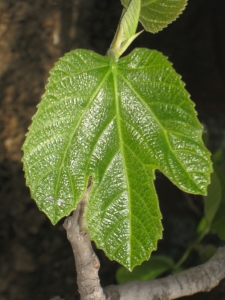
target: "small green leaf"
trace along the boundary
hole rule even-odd
[[[204,236],[210,231],[210,225],[212,224],[208,224],[208,223],[205,217],[202,217],[199,223],[196,231],[197,235],[197,240],[201,241]]]
[[[149,261],[147,261],[143,262],[140,266],[136,266],[131,273],[126,268],[122,267],[121,267],[117,270],[116,277],[118,283],[121,284],[134,280],[152,280],[169,270],[173,269],[174,265],[174,264],[173,260],[168,257],[159,255],[155,255],[151,257]]]
[[[134,35],[135,35],[138,23],[140,13],[141,1],[142,0],[131,0],[127,10],[125,11],[123,16],[121,20],[120,26],[122,29],[123,41],[127,41],[128,40]]]
[[[223,153],[224,152],[220,149],[212,155],[213,165],[214,163],[214,169],[220,183],[221,193],[222,193],[221,197],[221,201],[214,218],[211,225],[211,230],[217,234],[222,240],[225,240],[225,189],[225,175],[224,173],[225,161]]]
[[[225,197],[223,197],[222,201],[215,217],[211,225],[211,230],[217,234],[221,240],[225,240]]]
[[[93,177],[93,186],[88,202],[85,218],[91,237],[110,259],[116,260],[130,270],[136,265],[149,258],[152,251],[156,249],[157,241],[162,235],[161,215],[154,185],[155,171],[157,169],[164,173],[173,183],[186,192],[205,194],[209,181],[211,169],[210,155],[202,141],[202,128],[196,117],[196,113],[182,82],[166,58],[159,52],[146,49],[136,49],[129,55],[116,62],[92,52],[83,50],[72,51],[61,58],[52,70],[48,85],[23,145],[24,155],[23,159],[27,185],[30,187],[32,196],[36,201],[40,209],[46,213],[53,224],[74,210],[85,192],[89,176]]]
[[[220,174],[220,171],[218,167],[215,163],[215,160],[214,163],[214,171],[211,175],[211,182],[208,188],[207,194],[204,198],[203,196],[204,202],[204,216],[201,220],[198,226],[197,231],[198,237],[201,239],[212,230],[215,232],[220,228],[220,224],[218,227],[218,221],[221,222],[221,217],[223,221],[223,216],[220,211],[224,212],[225,211],[225,207],[223,205],[224,190],[222,187],[222,176],[218,177],[218,174]],[[217,216],[222,215],[220,217]],[[215,228],[215,224],[217,224],[216,226]]]
[[[141,0],[141,11],[139,19],[145,29],[150,32],[155,33],[161,30],[176,19],[182,12],[185,8],[187,4],[187,0]],[[121,0],[124,7],[128,7],[130,0]]]
[[[209,260],[215,253],[217,251],[217,247],[213,246],[215,245],[210,244],[204,245],[199,244],[194,247],[195,251],[197,251],[199,255],[199,256],[203,262],[205,262]]]
[[[210,226],[211,222],[212,222],[220,204],[222,199],[222,191],[221,184],[216,172],[214,171],[211,175],[211,182],[209,186],[208,185],[208,190],[207,194],[204,198],[204,204],[205,216],[208,226]]]
[[[126,50],[132,42],[141,32],[137,33],[136,32],[137,27],[139,19],[141,3],[141,0],[131,0],[127,8],[123,10],[122,14],[117,31],[107,54],[108,54],[109,57],[112,56],[112,51],[115,56],[115,59],[118,59]]]

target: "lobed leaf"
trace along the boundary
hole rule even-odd
[[[182,12],[185,8],[187,4],[187,0],[142,0],[140,17],[139,19],[146,31],[150,32],[155,33],[161,30],[174,21]],[[127,8],[131,0],[121,0],[123,6]]]
[[[161,215],[154,185],[155,171],[157,169],[164,173],[173,183],[186,192],[205,194],[210,177],[211,167],[210,156],[202,141],[202,128],[196,117],[196,112],[182,81],[166,58],[159,52],[146,49],[136,49],[132,53],[116,62],[92,52],[84,50],[72,51],[61,58],[52,70],[48,85],[23,145],[24,155],[23,159],[26,181],[39,208],[47,214],[53,224],[76,208],[86,189],[89,176],[93,177],[93,186],[88,202],[85,218],[90,235],[100,249],[101,247],[110,259],[116,260],[130,270],[136,265],[149,258],[152,251],[156,249],[157,241],[162,235]]]

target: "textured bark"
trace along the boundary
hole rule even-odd
[[[218,249],[216,253],[209,261],[204,264],[165,278],[151,281],[135,281],[120,285],[106,287],[104,290],[107,300],[170,300],[204,291],[209,291],[219,283],[225,276],[225,247]]]
[[[67,232],[67,237],[70,242],[72,247],[75,260],[76,267],[77,273],[77,282],[79,290],[81,296],[80,300],[106,300],[99,282],[98,272],[100,265],[99,261],[97,257],[92,248],[89,234],[87,233],[84,218],[84,214],[87,201],[91,188],[91,182],[89,182],[89,185],[83,198],[74,212],[72,216],[68,217],[65,221],[63,225]]]

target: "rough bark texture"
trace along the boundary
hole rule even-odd
[[[225,278],[225,247],[224,247],[217,250],[216,254],[206,263],[204,264],[165,278],[151,281],[133,281],[123,285],[107,287],[104,291],[106,295],[106,300],[137,300],[135,299],[144,300],[170,300],[185,296],[191,295],[199,292],[210,291],[213,287],[217,286],[222,279]]]
[[[87,233],[84,219],[84,215],[88,197],[91,189],[91,182],[89,182],[89,186],[83,198],[74,212],[72,216],[68,217],[65,221],[63,225],[67,232],[67,237],[70,242],[72,247],[75,260],[76,267],[77,273],[77,282],[79,290],[81,296],[81,300],[106,300],[99,282],[98,272],[100,265],[99,261],[97,257],[92,248],[89,234]]]

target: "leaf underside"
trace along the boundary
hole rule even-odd
[[[173,183],[186,192],[205,194],[211,171],[209,153],[204,146],[201,138],[202,128],[196,117],[196,113],[182,82],[166,58],[159,52],[146,49],[135,49],[132,53],[116,62],[90,51],[82,50],[71,51],[58,61],[52,71],[46,90],[33,121],[23,147],[24,153],[23,161],[27,184],[30,188],[32,196],[41,210],[47,214],[53,224],[74,210],[85,192],[89,176],[93,177],[93,185],[86,212],[86,223],[91,236],[99,248],[102,248],[110,259],[116,260],[130,270],[136,265],[149,258],[152,251],[156,249],[157,241],[162,235],[161,215],[154,186],[155,169],[164,173]]]
[[[187,4],[187,0],[141,0],[141,11],[139,19],[145,30],[150,32],[155,33],[161,30],[176,19],[182,12],[185,8]],[[131,0],[121,0],[122,5],[127,8]]]

